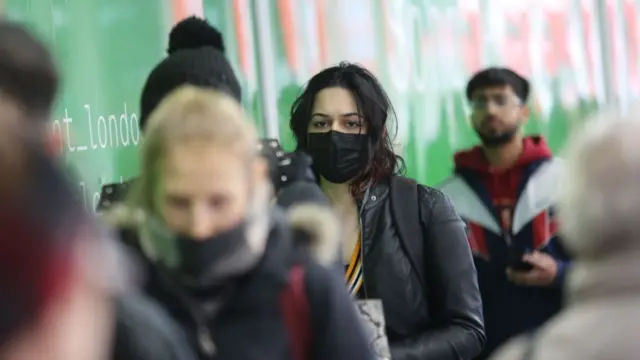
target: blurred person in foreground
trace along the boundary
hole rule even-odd
[[[468,81],[466,93],[471,109],[471,124],[481,141],[480,145],[459,152],[454,156],[455,173],[440,187],[445,194],[449,195],[456,209],[467,224],[468,237],[474,257],[482,299],[487,341],[483,353],[476,359],[484,359],[497,347],[511,337],[534,329],[558,312],[562,305],[562,287],[565,273],[571,262],[557,236],[555,216],[555,196],[552,185],[562,177],[563,162],[553,156],[542,136],[524,136],[524,127],[529,117],[528,99],[530,91],[529,81],[510,69],[493,67],[479,71]]]
[[[12,96],[0,92],[0,174],[0,227],[2,231],[0,238],[0,358],[8,360],[29,360],[108,359],[113,330],[113,297],[119,288],[118,277],[106,276],[113,268],[109,251],[100,238],[104,236],[76,200],[71,187],[62,173],[45,153],[40,137],[34,133]]]
[[[130,289],[125,293],[118,290],[128,283],[131,273],[121,271],[129,265],[117,247],[77,202],[77,194],[66,177],[69,169],[63,171],[57,161],[62,157],[61,134],[54,132],[49,122],[58,87],[58,73],[50,52],[41,42],[21,25],[4,20],[0,24],[0,133],[1,170],[0,219],[3,231],[0,240],[0,292],[2,296],[0,316],[0,359],[100,359],[107,358],[128,359],[119,355],[131,355],[133,359],[189,360],[188,351],[178,332],[162,312],[143,296]],[[115,327],[147,334],[145,339],[130,337],[126,339],[113,338],[112,334]],[[149,338],[162,345],[148,346]],[[116,342],[116,354],[112,353],[112,341]]]
[[[78,179],[77,169],[73,165],[65,162],[64,155],[65,149],[63,129],[52,125],[54,107],[58,94],[61,80],[58,67],[50,50],[36,35],[25,26],[2,18],[0,22],[0,89],[19,109],[22,114],[21,118],[30,133],[37,136],[46,155],[53,161],[58,161],[63,165],[65,175],[71,179]]]
[[[492,359],[505,360],[620,360],[638,359],[640,352],[640,262],[640,223],[637,218],[640,213],[640,123],[637,118],[639,108],[629,112],[629,118],[612,112],[600,115],[571,137],[566,152],[566,174],[559,185],[559,220],[563,243],[574,257],[574,263],[568,274],[565,290],[567,296],[566,307],[558,314],[535,332],[515,339],[498,351]]]
[[[56,64],[49,50],[41,41],[22,25],[4,19],[0,21],[0,89],[7,97],[11,98],[25,115],[20,118],[26,121],[34,134],[38,134],[43,142],[47,155],[57,158],[62,155],[63,148],[61,132],[55,132],[50,122],[52,118],[53,105],[57,95],[59,84],[59,76]]]
[[[115,207],[104,217],[121,229],[122,240],[140,255],[149,276],[145,288],[148,294],[162,304],[181,326],[202,359],[318,359],[351,360],[372,358],[357,313],[338,277],[321,264],[331,260],[339,241],[335,221],[330,213],[320,208],[307,212],[290,212],[288,219],[271,204],[272,188],[265,159],[259,156],[256,146],[258,140],[255,129],[236,100],[222,92],[184,85],[167,96],[149,118],[142,148],[141,175],[136,181],[124,205]],[[315,243],[327,245],[315,247],[318,261],[300,261],[291,241],[298,231],[306,232]]]
[[[184,84],[222,91],[237,101],[242,103],[242,90],[238,79],[226,56],[226,47],[221,33],[204,19],[193,17],[189,17],[176,24],[170,33],[167,55],[149,74],[142,90],[140,102],[140,126],[143,132],[146,132],[149,116],[163,99],[172,91]],[[302,202],[322,203],[328,201],[314,182],[313,174],[309,169],[310,161],[302,154],[285,154],[276,142],[276,146],[263,146],[264,156],[271,160],[270,175],[279,196],[279,204],[286,208]],[[103,186],[97,210],[103,211],[122,201],[136,179],[132,179],[121,183],[116,183]],[[290,185],[295,185],[286,192],[280,192]],[[261,144],[266,145],[276,140],[272,140]],[[256,141],[256,147],[261,145]]]

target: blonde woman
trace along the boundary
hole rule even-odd
[[[327,231],[332,230],[331,218],[320,209],[297,208],[286,217],[271,206],[272,192],[266,163],[257,153],[258,136],[238,102],[220,92],[185,85],[167,96],[150,117],[142,150],[141,175],[129,195],[126,208],[115,208],[108,218],[119,223],[124,238],[141,256],[149,271],[146,292],[162,304],[182,327],[203,359],[370,359],[370,353],[357,316],[341,281],[325,267],[315,263],[301,265],[292,243],[292,229],[297,227],[313,236],[314,244],[328,244],[332,246],[318,246],[320,259],[330,259],[337,236]]]

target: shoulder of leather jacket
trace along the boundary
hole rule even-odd
[[[434,222],[462,221],[453,204],[449,197],[440,190],[429,186],[419,185],[418,189],[420,216],[424,224],[427,225]]]

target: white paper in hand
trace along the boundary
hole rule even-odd
[[[385,328],[385,322],[382,302],[377,299],[368,299],[366,300],[357,300],[356,305],[362,320],[363,324],[371,345],[372,350],[378,359],[383,360],[391,360],[390,350]]]

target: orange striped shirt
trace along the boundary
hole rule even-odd
[[[361,288],[363,283],[362,262],[361,259],[361,237],[359,233],[358,238],[351,256],[351,259],[349,263],[345,274],[345,278],[347,285],[349,293],[353,296],[357,296],[357,295]]]

